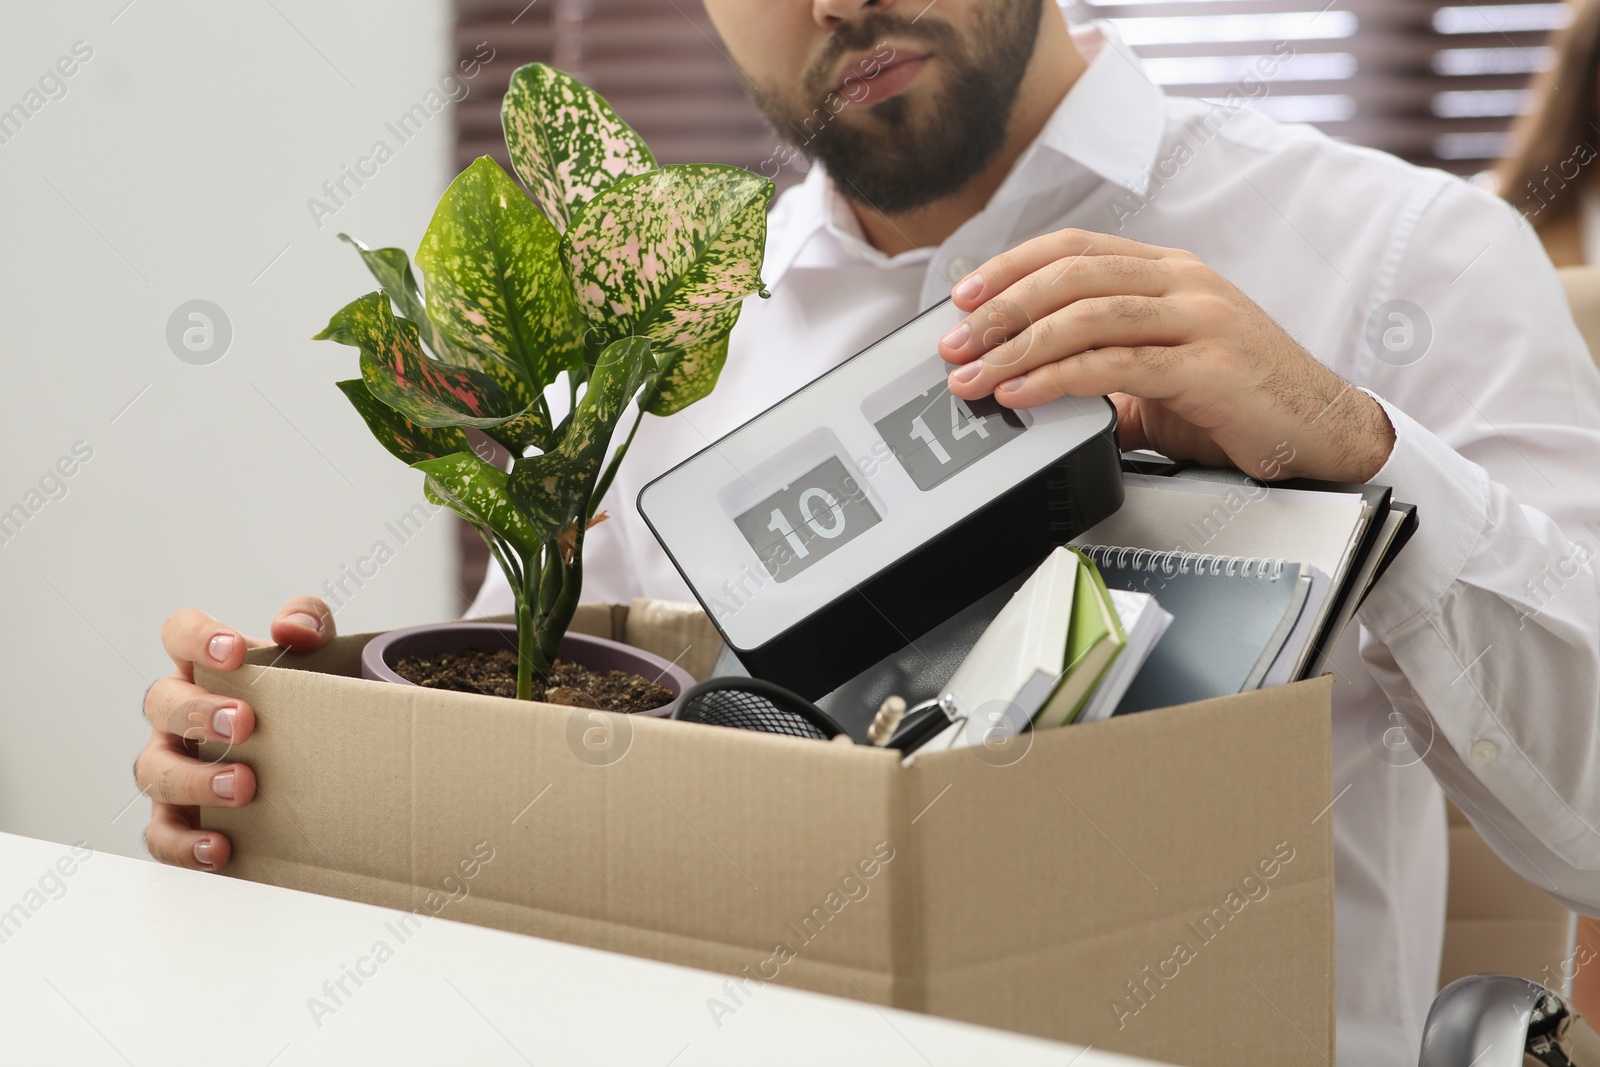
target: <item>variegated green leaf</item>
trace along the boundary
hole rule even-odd
[[[536,62],[514,71],[502,107],[502,122],[511,159],[519,177],[552,222],[565,231],[580,207],[623,178],[647,172],[657,165],[647,145],[597,93],[563,71]]]
[[[670,415],[709,395],[713,389],[727,358],[730,337],[725,333],[718,337],[683,348],[663,353],[657,358],[661,373],[641,397],[640,407],[643,411],[658,416]]]
[[[375,400],[362,379],[338,381],[337,386],[346,395],[373,435],[388,451],[408,464],[418,461],[470,449],[470,443],[462,430],[454,427],[425,427],[407,420],[392,408]]]
[[[515,460],[508,483],[512,498],[538,529],[558,532],[575,519],[587,503],[619,417],[641,384],[657,370],[648,338],[632,337],[613,342],[601,353],[592,371],[585,394],[579,402],[557,447],[544,455]]]
[[[508,494],[506,473],[468,450],[410,464],[426,475],[425,494],[431,502],[449,507],[471,525],[489,529],[514,547],[525,561],[536,558],[542,544],[551,536],[536,529],[512,502]]]
[[[381,287],[391,298],[402,316],[416,324],[423,342],[436,357],[447,362],[461,362],[446,341],[442,339],[428,317],[423,296],[412,269],[407,253],[398,247],[371,249],[348,234],[339,233],[338,237],[355,248]]]
[[[356,248],[371,271],[399,309],[402,316],[415,323],[426,348],[444,362],[477,370],[494,379],[506,393],[512,409],[523,410],[535,403],[535,395],[521,372],[502,359],[452,344],[433,323],[405,251],[398,248],[369,249],[350,235],[340,233],[339,237]],[[520,454],[531,443],[543,449],[551,445],[547,431],[548,419],[536,412],[486,431],[500,443]]]
[[[533,391],[543,391],[562,370],[581,366],[584,323],[576,307],[572,284],[559,249],[560,235],[509,176],[489,157],[480,157],[453,181],[437,208],[416,256],[426,278],[429,313],[448,342],[519,369]]]
[[[531,446],[542,451],[550,447],[553,442],[548,415],[539,401],[523,409],[523,413],[496,425],[482,427],[484,433],[509,450],[514,455],[521,455]]]
[[[587,205],[563,238],[580,308],[593,327],[609,339],[636,334],[648,336],[658,349],[675,350],[706,342],[731,330],[744,297],[763,288],[760,276],[766,241],[766,209],[775,186],[769,181],[740,168],[717,165],[671,166],[620,182]]]
[[[509,400],[494,380],[471,368],[453,366],[428,358],[421,348],[416,324],[393,314],[388,295],[380,290],[357,299],[336,313],[325,330],[314,339],[328,339],[360,348],[362,379],[374,397],[410,421],[424,427],[469,426],[490,430],[537,413],[533,410],[513,411]]]

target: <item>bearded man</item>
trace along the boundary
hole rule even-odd
[[[634,508],[643,485],[935,303],[951,297],[968,317],[940,343],[953,395],[1024,409],[1066,395],[1112,397],[1121,445],[1276,478],[1298,476],[1386,485],[1419,508],[1420,530],[1375,587],[1333,658],[1334,825],[1339,1051],[1344,1062],[1368,1066],[1412,1064],[1439,972],[1445,903],[1447,793],[1518,872],[1574,910],[1600,911],[1600,597],[1593,557],[1600,540],[1600,382],[1537,237],[1498,200],[1458,179],[1244,110],[1163,96],[1108,26],[1070,27],[1053,0],[704,0],[725,48],[770,122],[812,166],[772,210],[763,276],[773,297],[746,303],[716,392],[669,420],[646,419],[602,506],[612,517],[588,534],[585,598],[626,602],[634,596],[693,599]],[[180,670],[146,698],[154,733],[137,772],[142,787],[162,783],[146,840],[158,860],[212,869],[228,862],[228,838],[199,828],[192,805],[248,803],[255,780],[245,764],[200,764],[172,742],[194,707],[222,700],[195,688],[183,670],[196,661],[237,668],[245,639],[201,611],[172,616],[162,637]],[[318,598],[296,597],[273,622],[272,640],[304,650],[332,636],[332,615]],[[1372,723],[1403,721],[1424,752],[1422,765],[1395,767],[1367,743]],[[493,567],[470,614],[510,612],[511,592]],[[1290,47],[1281,45],[1242,80],[1240,96],[1253,97]],[[233,741],[248,735],[254,715],[229,700]]]

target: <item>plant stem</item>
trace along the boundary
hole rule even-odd
[[[520,590],[523,584],[525,563],[519,566],[519,557],[508,549],[502,550],[497,538],[484,528],[475,527],[505,574],[513,590]]]
[[[529,603],[525,601],[518,606],[517,622],[518,642],[518,660],[516,700],[535,700],[535,678],[539,680],[538,691],[542,694],[548,678],[553,656],[546,654],[541,646],[539,621],[535,616]]]
[[[534,606],[539,600],[539,573],[535,560],[523,560],[523,569],[528,578],[526,584],[516,588],[516,604],[518,663],[516,699],[531,700],[533,696],[532,678],[534,674],[547,675],[551,658],[545,654],[542,644],[542,621],[535,613]]]
[[[562,566],[560,592],[542,620],[540,627],[540,641],[541,651],[552,662],[559,650],[560,643],[568,628],[575,613],[582,584],[582,551],[585,530],[580,525],[576,533],[576,541],[571,563]]]
[[[542,572],[538,613],[541,619],[548,615],[563,585],[562,560],[559,546],[552,544],[545,548],[545,560]]]
[[[529,652],[535,640],[532,611],[525,598],[519,597],[517,605],[518,665],[516,692],[516,700],[532,700],[532,661]]]
[[[535,605],[539,603],[541,574],[537,559],[526,559],[509,544],[504,542],[481,526],[476,528],[505,574],[513,591],[517,632],[518,663],[516,699],[532,700],[532,677],[535,672],[542,674],[548,672],[549,662],[542,654],[538,621],[540,613],[536,614]]]
[[[643,408],[636,410],[636,416],[628,434],[622,445],[617,449],[606,469],[590,496],[585,519],[591,519],[611,484],[623,458],[627,452],[642,421]]]

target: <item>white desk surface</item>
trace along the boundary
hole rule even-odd
[[[1141,1061],[773,985],[756,988],[733,1013],[714,1021],[708,999],[731,1003],[719,975],[432,918],[402,943],[385,924],[405,913],[97,853],[58,883],[48,873],[70,850],[65,846],[0,833],[0,1064],[280,1067],[308,1064],[615,1064],[639,1067],[770,1064],[870,1063],[877,1067],[998,1063],[1060,1067],[1131,1067]],[[314,1019],[309,998],[334,1006],[322,987],[365,958],[360,987],[347,977],[342,1004]],[[379,963],[371,955],[381,939],[393,955]]]

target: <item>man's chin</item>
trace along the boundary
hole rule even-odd
[[[914,131],[924,123],[935,121],[937,117],[933,93],[922,85],[918,84],[885,99],[851,104],[836,115],[834,121],[864,134],[881,135],[890,132]]]

